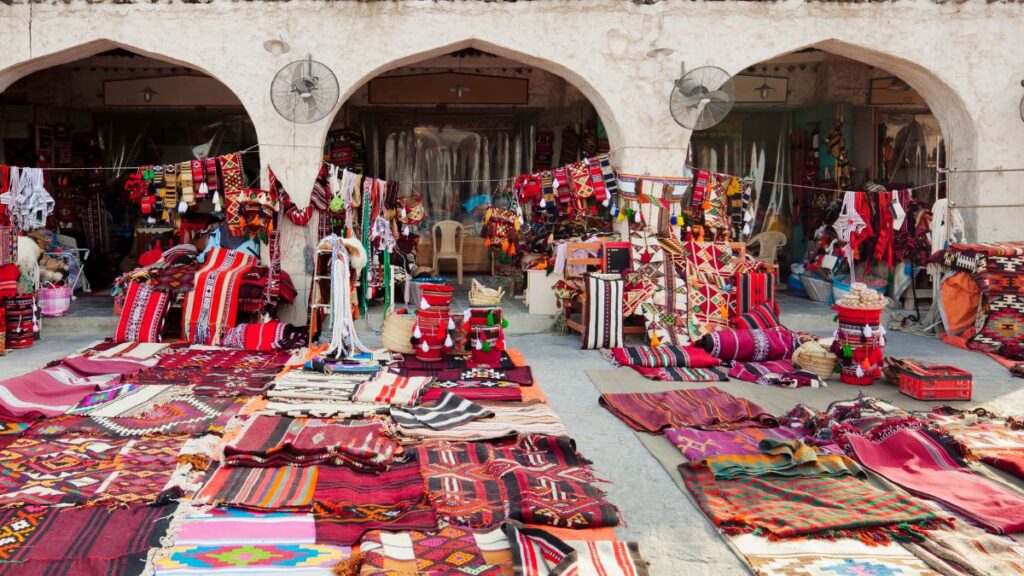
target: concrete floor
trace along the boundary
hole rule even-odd
[[[529,317],[521,305],[508,304],[510,344],[523,352],[557,412],[561,415],[579,450],[592,461],[599,476],[610,483],[602,485],[611,501],[621,509],[626,525],[617,530],[621,538],[639,542],[643,556],[651,562],[651,575],[695,575],[720,576],[747,573],[746,569],[714,531],[703,516],[678,489],[658,462],[649,454],[630,429],[597,405],[599,395],[584,371],[610,367],[597,351],[580,350],[578,335],[566,336],[540,331],[551,324],[549,318]],[[991,399],[985,404],[1003,414],[1024,414],[1024,396],[1020,380],[1011,378],[1008,371],[987,357],[948,346],[935,338],[889,331],[887,354],[953,364],[972,371],[977,395]],[[44,331],[44,340],[29,350],[15,350],[0,359],[0,374],[11,375],[25,372],[107,336],[110,331],[75,322],[73,329]],[[825,305],[781,295],[782,321],[792,328],[828,335],[832,332],[832,311]],[[364,342],[371,346],[379,339],[364,329]],[[862,390],[870,394],[870,389],[849,387],[852,397]],[[371,324],[379,325],[379,315],[371,315]]]

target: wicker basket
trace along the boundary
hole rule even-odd
[[[412,345],[411,342],[416,321],[416,316],[412,314],[397,314],[392,311],[385,317],[381,339],[382,344],[390,351],[406,354],[413,354],[415,350]]]
[[[830,302],[832,295],[832,283],[828,280],[819,277],[808,275],[800,276],[805,290],[810,299],[817,302]]]
[[[827,380],[833,376],[837,360],[837,356],[828,350],[829,347],[822,344],[817,341],[809,341],[800,346],[793,354],[792,361],[800,368],[814,372],[818,375],[821,380]]]
[[[469,294],[469,301],[472,306],[497,306],[501,301],[504,295],[503,288],[494,289],[486,287],[475,279],[471,279],[471,288]]]

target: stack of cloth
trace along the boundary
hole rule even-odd
[[[723,329],[704,336],[700,344],[706,352],[731,366],[728,373],[729,377],[759,384],[792,388],[825,386],[824,382],[813,372],[797,368],[791,360],[793,353],[799,344],[799,338],[797,334],[781,326],[765,329]]]
[[[633,345],[611,349],[610,358],[613,364],[631,368],[646,378],[653,380],[692,382],[728,381],[727,373],[717,367],[721,364],[719,359],[711,356],[701,348],[668,344],[663,344],[659,346]]]

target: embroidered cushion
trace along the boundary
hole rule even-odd
[[[614,348],[623,346],[623,309],[624,281],[619,274],[589,274],[586,283],[586,301],[584,307],[582,342],[582,349]]]
[[[769,303],[763,303],[756,306],[748,312],[737,316],[731,319],[730,323],[733,328],[750,330],[755,329],[766,329],[781,326],[779,319]]]

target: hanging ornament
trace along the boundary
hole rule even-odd
[[[449,316],[448,321],[448,331],[455,330],[456,327],[453,319]]]
[[[151,225],[156,224],[157,220],[153,217],[151,216],[147,218],[147,223]]]
[[[634,220],[637,224],[641,222],[641,214],[639,210],[636,210],[634,214]]]
[[[426,340],[423,340],[421,344],[420,348],[424,353],[428,353],[430,349],[428,344]]]
[[[507,329],[509,325],[508,320],[504,318],[503,317],[501,324],[501,325],[503,329]]]
[[[863,368],[859,365],[858,364],[855,371],[855,375],[859,378],[863,378],[865,374]]]
[[[474,341],[474,349],[478,351],[482,349],[483,345],[481,340],[478,339]]]
[[[219,193],[215,190],[213,197],[213,201],[214,213],[218,213],[222,211],[221,201]]]
[[[544,197],[541,197],[539,204],[539,207],[543,209],[546,208],[547,204],[547,203]]]
[[[329,205],[329,210],[333,212],[341,212],[344,208],[344,204],[343,200],[341,196],[334,196]]]
[[[406,226],[403,226],[403,235],[405,236],[409,236],[411,231],[409,226],[408,225],[404,225]]]
[[[623,212],[619,212],[617,215],[617,221],[621,221],[620,222],[625,220],[625,216]]]
[[[679,220],[677,215],[673,213],[670,218],[670,222],[671,226],[675,227],[679,225]]]
[[[179,213],[180,214],[184,214],[186,213],[188,209],[188,205],[183,198],[179,202],[177,209]]]
[[[413,336],[418,339],[422,337],[422,333],[418,324],[418,322],[414,327]]]
[[[485,341],[482,344],[482,351],[485,352],[490,352],[491,350],[491,346],[489,342]]]
[[[406,220],[408,215],[406,208],[403,206],[401,210],[401,216],[400,216],[402,220]]]
[[[863,329],[863,333],[865,337],[870,338],[872,337],[873,333],[872,327],[870,325],[866,325]]]
[[[430,307],[430,305],[426,298],[422,297],[421,296],[420,304],[420,308],[423,310],[428,310]]]
[[[449,333],[446,337],[444,345],[447,348],[451,348],[454,344],[450,334]]]
[[[471,311],[468,309],[464,312],[463,319],[464,324],[468,325],[470,321],[471,317]]]

